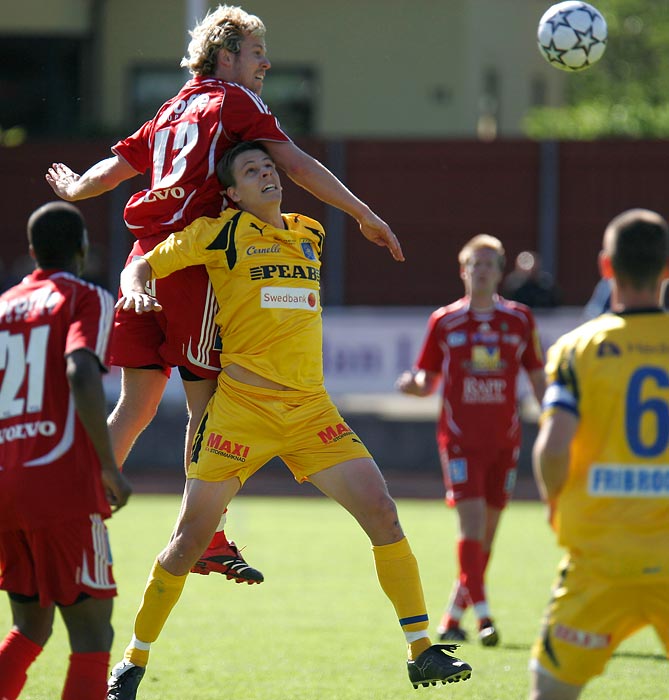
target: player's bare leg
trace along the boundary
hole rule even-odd
[[[260,571],[248,565],[234,542],[228,540],[225,533],[226,512],[224,510],[216,527],[216,531],[208,545],[191,569],[193,573],[207,575],[213,572],[223,574],[229,580],[233,580],[237,583],[245,583],[249,584],[260,583],[264,582],[264,576]],[[184,380],[183,384],[186,397],[188,413],[188,422],[186,434],[185,455],[185,466],[186,472],[190,461],[190,455],[192,443],[207,406],[216,389],[216,380],[203,379],[194,381]]]
[[[121,368],[121,390],[119,398],[107,421],[116,461],[122,467],[138,437],[154,418],[163,395],[168,378],[161,369],[145,369]]]
[[[208,403],[215,391],[217,383],[215,379],[200,379],[195,381],[185,380],[182,382],[186,399],[188,418],[185,441],[184,462],[186,473],[190,462],[191,446],[198,427],[205,412]]]
[[[13,626],[0,642],[0,697],[18,698],[27,680],[28,670],[41,653],[52,632],[55,606],[41,607],[37,598],[31,599],[9,593],[9,599]]]
[[[369,457],[347,461],[310,476],[310,480],[319,490],[339,503],[355,517],[372,542],[374,558],[379,583],[394,607],[408,645],[408,669],[410,680],[414,686],[467,680],[471,674],[471,666],[450,654],[458,645],[432,645],[427,631],[429,624],[417,562],[400,525],[395,504],[389,494],[384,480],[376,464]]]
[[[102,696],[105,692],[110,650],[113,638],[111,619],[113,599],[95,599],[90,597],[70,605],[60,607],[60,612],[67,628],[71,652],[63,697]],[[2,650],[0,662],[0,696],[17,697],[25,682],[27,669],[39,654],[51,635],[53,625],[55,606],[41,607],[38,601],[22,601],[10,596],[10,603],[14,628],[0,646]]]
[[[151,644],[156,641],[171,611],[182,593],[189,571],[212,537],[221,514],[242,485],[236,477],[222,482],[207,482],[196,479],[187,479],[179,516],[173,533],[168,544],[158,556],[151,571],[140,607],[135,620],[132,639],[125,652],[123,660],[113,667],[108,683],[107,700],[122,700],[135,697],[138,686],[144,675],[149,656]]]
[[[532,671],[530,675],[530,687],[529,700],[577,700],[580,696],[583,687],[565,683],[546,673]]]

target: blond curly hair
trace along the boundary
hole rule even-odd
[[[234,53],[239,53],[242,40],[249,34],[260,38],[265,36],[266,30],[264,24],[260,18],[244,11],[240,6],[219,5],[214,11],[209,11],[203,20],[190,31],[191,40],[188,46],[188,55],[181,60],[180,67],[187,68],[194,76],[212,76],[216,70],[218,53],[222,48]]]

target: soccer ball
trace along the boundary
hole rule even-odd
[[[571,72],[583,70],[597,62],[604,53],[607,41],[607,27],[605,19],[596,8],[585,2],[570,0],[552,5],[540,19],[537,35],[539,51],[552,66],[562,70]]]

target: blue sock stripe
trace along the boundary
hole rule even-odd
[[[399,619],[399,622],[402,627],[412,624],[422,622],[428,622],[429,619],[427,614],[422,614],[424,615],[419,615],[411,617],[403,618]]]

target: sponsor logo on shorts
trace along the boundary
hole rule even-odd
[[[263,287],[261,290],[261,308],[270,308],[303,309],[313,311],[318,310],[318,291],[305,288]]]
[[[332,444],[348,436],[354,435],[354,433],[346,423],[339,423],[333,426],[329,426],[325,429],[317,433],[323,444]]]
[[[562,624],[556,624],[553,628],[553,637],[568,644],[587,649],[603,649],[608,647],[611,642],[611,635],[596,634],[575,629]]]
[[[507,472],[505,479],[504,488],[504,493],[510,496],[514,491],[517,478],[517,469],[512,469]]]
[[[33,438],[38,436],[43,437],[49,437],[54,435],[57,430],[56,424],[52,421],[36,421],[34,422],[24,423],[11,426],[0,429],[0,444],[17,440]]]
[[[592,496],[609,497],[669,497],[669,465],[659,465],[655,467],[635,466],[620,464],[595,464],[590,467],[588,478],[588,494]]]
[[[452,485],[466,483],[467,481],[467,460],[464,458],[458,458],[456,459],[449,459],[448,464],[449,479]]]
[[[220,434],[211,432],[209,435],[204,449],[208,452],[242,462],[245,462],[250,450],[249,446],[225,438]]]

